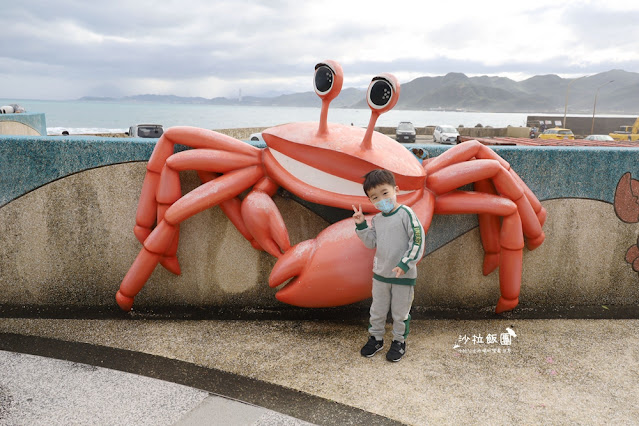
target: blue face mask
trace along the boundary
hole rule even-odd
[[[385,198],[381,200],[374,204],[375,207],[383,213],[386,214],[390,213],[393,210],[394,206],[394,197],[392,198]]]

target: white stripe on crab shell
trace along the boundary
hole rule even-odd
[[[268,149],[280,165],[292,175],[312,187],[331,192],[351,196],[366,196],[361,183],[354,182],[322,171],[285,155],[271,148]],[[400,188],[399,195],[411,193],[413,191],[402,191]]]

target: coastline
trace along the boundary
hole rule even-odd
[[[502,136],[519,137],[528,137],[529,127],[521,127],[509,126],[507,127],[467,127],[459,128],[461,136],[478,137],[498,137]],[[259,133],[269,127],[245,127],[242,128],[210,129],[212,130],[232,137],[241,140],[248,140],[253,133]],[[416,133],[417,139],[425,140],[432,139],[433,130],[435,126],[430,125],[422,127],[416,127]],[[94,133],[72,134],[69,136],[91,136],[117,138],[128,138],[129,136],[125,133]],[[377,126],[374,130],[395,140],[396,127],[386,126]],[[52,136],[61,136],[59,135],[49,135]]]

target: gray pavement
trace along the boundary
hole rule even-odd
[[[0,423],[7,425],[67,425],[71,424],[102,425],[134,424],[139,425],[227,425],[236,424],[255,425],[278,424],[302,425],[306,423],[270,410],[211,394],[201,390],[160,380],[90,365],[12,352],[0,351],[0,363],[3,367],[0,373]]]
[[[561,319],[413,320],[405,358],[399,363],[386,362],[383,351],[369,360],[359,355],[359,349],[366,339],[366,320],[225,320],[35,319],[5,318],[0,323],[0,364],[7,366],[0,371],[0,424],[38,424],[39,419],[47,419],[49,424],[162,424],[300,424],[304,421],[316,424],[583,424],[637,424],[639,417],[639,319]],[[36,357],[20,352],[42,355]]]

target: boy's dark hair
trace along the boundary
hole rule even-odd
[[[395,179],[393,174],[389,171],[384,169],[376,169],[367,173],[364,178],[363,188],[367,196],[369,190],[383,184],[388,184],[395,188],[396,184]]]

